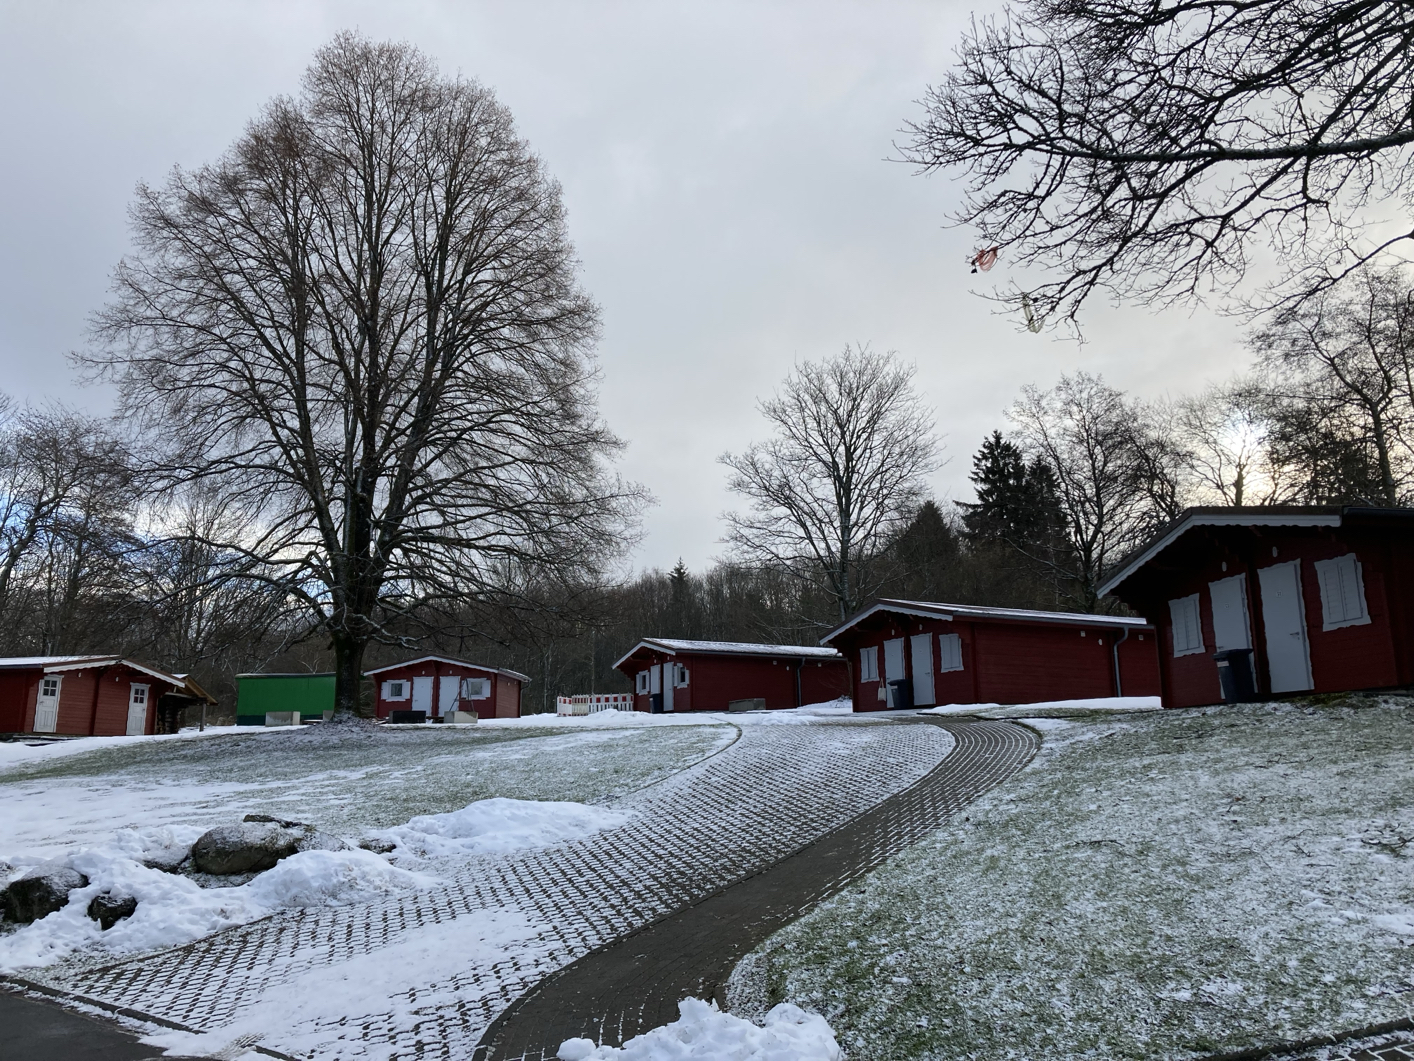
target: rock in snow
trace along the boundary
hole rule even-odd
[[[41,864],[11,883],[5,895],[6,914],[12,920],[23,923],[36,921],[60,909],[67,903],[69,891],[88,886],[88,878],[58,859]]]
[[[216,875],[231,875],[268,870],[281,860],[299,852],[314,850],[336,851],[346,849],[343,841],[318,832],[313,826],[252,814],[240,823],[213,828],[200,836],[191,849],[192,864],[200,872]]]
[[[135,897],[115,895],[103,892],[92,899],[87,908],[87,915],[90,919],[98,922],[101,928],[106,931],[114,926],[118,921],[131,916],[136,912],[138,902]]]

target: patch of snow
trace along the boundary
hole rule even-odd
[[[213,738],[240,732],[267,732],[262,728],[232,726],[208,726],[205,731],[185,729],[176,734],[125,736],[80,737],[43,742],[8,741],[0,742],[0,770],[14,764],[49,760],[108,748]]]
[[[1391,914],[1377,915],[1371,918],[1371,923],[1376,927],[1386,932],[1402,937],[1414,937],[1414,910],[1407,909],[1400,912]]]
[[[542,847],[583,838],[625,824],[630,818],[625,812],[571,802],[520,800],[497,797],[475,802],[457,811],[414,817],[404,825],[382,831],[378,835],[396,844],[399,853],[422,857],[460,856],[506,852],[518,849]]]
[[[689,997],[679,1003],[680,1019],[633,1038],[620,1047],[601,1046],[586,1038],[567,1039],[558,1050],[559,1061],[685,1061],[690,1058],[705,1061],[839,1061],[842,1055],[829,1024],[820,1015],[809,1013],[787,1002],[776,1006],[767,1013],[761,1025],[718,1010],[715,1004]]]
[[[190,878],[146,867],[136,859],[171,842],[175,830],[165,829],[146,836],[140,833],[119,834],[111,844],[83,849],[67,857],[64,862],[89,878],[88,886],[72,891],[66,907],[0,938],[0,973],[47,965],[90,946],[118,954],[143,952],[181,944],[292,907],[344,905],[434,885],[431,878],[389,865],[385,860],[364,850],[301,852],[283,860],[273,869],[238,887],[203,888]],[[90,899],[104,892],[137,898],[137,912],[105,931],[86,915]],[[201,830],[188,830],[181,838],[194,840]]]
[[[281,969],[292,958],[276,958],[272,963],[272,986],[228,1025],[208,1032],[159,1031],[142,1038],[144,1043],[164,1049],[168,1056],[245,1058],[239,1047],[257,1045],[273,1029],[278,1029],[281,1050],[298,1055],[386,1061],[395,1048],[390,1044],[365,1041],[360,1023],[346,1019],[352,1014],[391,1012],[396,1026],[413,1026],[428,1009],[451,1008],[464,1001],[457,980],[479,970],[488,971],[511,955],[524,959],[546,951],[545,926],[509,910],[481,911],[407,930],[397,941],[374,952],[299,971],[296,990]],[[263,1056],[249,1052],[251,1059]]]
[[[1162,710],[1161,698],[1156,696],[1140,697],[1112,697],[1051,701],[1005,705],[996,703],[950,704],[924,709],[920,713],[944,715],[977,715],[988,716],[1003,714],[1013,717],[1031,718],[1046,712],[1073,712],[1078,713],[1109,712],[1124,713]]]

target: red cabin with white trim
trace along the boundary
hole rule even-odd
[[[425,711],[427,719],[446,718],[456,711],[474,714],[481,719],[521,717],[522,687],[530,678],[517,672],[429,654],[417,659],[364,671],[365,677],[375,680],[376,716],[384,720],[394,711]]]
[[[644,639],[613,665],[634,683],[635,710],[671,712],[696,711],[726,711],[752,704],[767,709],[785,709],[829,701],[849,693],[848,672],[843,659],[834,648],[656,638]]]
[[[1414,685],[1414,508],[1272,506],[1190,508],[1121,565],[1102,587],[1159,627],[1165,706],[1182,707],[1220,703],[1224,698],[1215,653],[1240,653],[1256,699],[1306,692],[1327,693]]]
[[[852,663],[855,711],[883,710],[897,707],[984,703],[1013,704],[1126,696],[1158,696],[1160,689],[1155,630],[1145,619],[1078,613],[1064,613],[885,599],[859,613],[821,639],[839,648]]]
[[[0,658],[0,732],[82,736],[143,735],[156,732],[158,702],[169,693],[189,697],[188,684],[180,677],[116,656],[47,656]]]

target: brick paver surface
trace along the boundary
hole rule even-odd
[[[582,841],[508,856],[484,857],[442,868],[440,887],[380,902],[284,914],[172,950],[96,968],[53,969],[39,978],[53,987],[201,1031],[258,1023],[270,998],[328,988],[343,966],[366,977],[381,953],[412,936],[426,941],[429,928],[459,929],[463,919],[510,911],[532,928],[521,944],[490,956],[470,953],[432,983],[388,983],[361,1012],[306,1017],[280,1027],[259,1023],[261,1046],[315,1057],[468,1058],[493,1019],[543,978],[594,950],[762,871],[924,779],[949,755],[955,740],[940,726],[902,720],[843,720],[802,725],[748,724],[730,749],[615,804],[634,815],[627,825]],[[884,820],[857,856],[860,872],[923,834],[945,799],[915,822],[904,815]]]
[[[509,1009],[484,1036],[475,1061],[547,1061],[565,1039],[583,1036],[617,1045],[643,1031],[676,1019],[678,1002],[685,997],[713,997],[737,962],[760,942],[813,905],[939,827],[948,816],[1031,761],[1038,743],[1032,730],[1001,722],[937,723],[954,735],[957,748],[919,783],[891,797],[807,847],[765,870],[614,944],[594,952],[546,979]]]

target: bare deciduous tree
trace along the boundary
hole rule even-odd
[[[956,216],[1013,263],[1053,269],[1056,277],[1028,292],[1002,296],[1050,317],[1072,320],[1083,301],[1099,289],[1158,305],[1231,289],[1242,280],[1257,244],[1273,248],[1286,269],[1273,297],[1299,300],[1391,248],[1408,248],[1414,235],[1407,222],[1374,227],[1365,208],[1386,203],[1407,219],[1414,197],[1408,171],[1414,162],[1414,7],[1391,0],[1026,0],[1000,16],[972,26],[953,70],[926,95],[924,118],[912,126],[907,156],[924,168],[962,171],[967,177],[967,198]]]
[[[1262,386],[1273,405],[1271,415],[1285,422],[1289,433],[1301,420],[1326,429],[1327,434],[1369,451],[1377,480],[1364,500],[1387,505],[1401,504],[1414,471],[1414,290],[1401,272],[1365,270],[1343,285],[1281,310],[1253,336],[1252,345],[1266,371]]]
[[[889,539],[904,527],[923,499],[925,476],[939,465],[933,418],[913,389],[914,370],[893,355],[856,345],[821,363],[800,362],[776,396],[758,406],[776,433],[770,441],[753,445],[740,455],[724,454],[720,461],[733,471],[730,488],[750,501],[750,512],[727,514],[727,542],[739,559],[791,571],[821,588],[835,603],[839,618],[846,618],[878,589],[873,565]]]
[[[174,173],[164,188],[140,187],[132,215],[138,252],[117,269],[116,298],[98,320],[99,351],[87,360],[122,383],[125,409],[155,442],[167,440],[163,470],[172,489],[198,484],[252,514],[252,530],[208,545],[247,557],[246,575],[270,580],[300,602],[333,644],[338,712],[356,707],[366,645],[405,636],[407,616],[478,594],[495,562],[592,569],[623,543],[639,493],[608,476],[604,465],[619,445],[596,415],[591,348],[598,331],[598,309],[579,288],[558,185],[516,133],[508,110],[475,81],[442,78],[420,52],[343,33],[317,54],[297,99],[275,99],[216,164]]]
[[[1063,377],[1050,392],[1027,386],[1007,415],[1016,426],[1016,438],[1026,456],[1044,462],[1053,471],[1055,497],[1064,516],[1069,549],[1033,558],[1049,565],[1072,587],[1069,595],[1077,609],[1094,613],[1101,605],[1098,588],[1106,569],[1174,512],[1155,500],[1169,494],[1169,488],[1154,485],[1155,476],[1171,483],[1175,472],[1167,463],[1166,446],[1155,440],[1146,427],[1143,408],[1095,376],[1080,373]]]
[[[1199,393],[1179,399],[1172,409],[1172,428],[1181,457],[1189,494],[1196,502],[1238,506],[1282,504],[1294,499],[1293,484],[1287,468],[1274,459],[1269,403],[1247,382],[1235,381],[1228,384],[1212,384]]]

